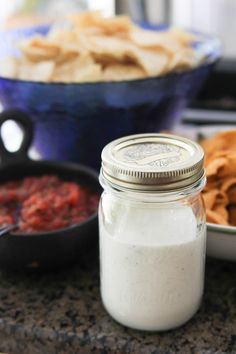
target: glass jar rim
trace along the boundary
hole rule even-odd
[[[160,198],[167,201],[175,200],[185,198],[189,196],[198,194],[202,191],[205,186],[206,182],[205,170],[204,173],[198,180],[191,184],[182,188],[170,190],[162,190],[164,191],[156,190],[157,191],[152,190],[146,191],[148,190],[138,190],[123,188],[119,185],[115,185],[111,183],[104,176],[100,171],[99,181],[104,190],[109,190],[116,194],[117,196],[125,198],[129,195],[129,199],[148,199],[148,201],[154,200],[156,198]]]

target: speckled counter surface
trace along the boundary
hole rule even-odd
[[[9,353],[26,354],[43,353],[47,354],[74,353],[141,353],[145,354],[152,353],[182,353],[236,353],[236,264],[211,260],[207,261],[205,297],[201,308],[197,315],[182,328],[166,333],[145,333],[127,329],[114,322],[106,313],[100,301],[98,269],[97,262],[92,261],[88,258],[87,262],[62,272],[44,275],[34,274],[26,275],[0,274],[0,352]]]

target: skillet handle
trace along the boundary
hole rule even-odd
[[[6,110],[0,113],[0,161],[1,159],[0,166],[4,167],[12,164],[25,162],[30,160],[28,156],[28,151],[31,145],[33,138],[33,123],[29,116],[25,113],[19,110],[15,109],[9,109],[11,110]],[[14,152],[11,152],[7,150],[4,144],[1,133],[2,126],[4,122],[9,121],[7,120],[11,120],[19,124],[22,129],[23,133],[23,138],[20,146],[18,150]]]

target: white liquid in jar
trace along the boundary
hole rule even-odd
[[[197,221],[190,206],[182,205],[175,207],[157,208],[142,206],[113,203],[111,198],[103,198],[103,215],[100,214],[100,254],[101,276],[101,293],[104,306],[112,317],[122,324],[133,328],[145,330],[166,330],[180,326],[191,318],[199,307],[203,291],[205,250],[205,228],[204,224],[197,232]],[[102,218],[106,218],[106,223],[103,222]]]

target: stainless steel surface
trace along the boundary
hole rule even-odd
[[[184,138],[173,135],[159,134],[154,133],[152,134],[142,134],[134,135],[115,140],[109,144],[103,149],[102,156],[102,173],[105,179],[111,183],[124,188],[139,190],[171,190],[185,187],[194,183],[204,175],[203,166],[204,153],[201,147],[196,143]]]
[[[236,0],[171,0],[171,23],[184,27],[193,29],[204,33],[208,33],[218,37],[222,41],[224,50],[223,56],[227,58],[236,58],[236,48],[235,43],[236,27],[236,23],[235,19],[236,15]]]
[[[116,13],[119,14],[123,14],[123,13],[127,14],[135,21],[141,23],[149,23],[155,25],[161,24],[169,22],[171,13],[170,8],[170,0],[116,0]]]
[[[126,13],[132,17],[136,22],[146,22],[152,24],[160,24],[164,23],[171,24],[191,29],[216,36],[222,41],[224,50],[223,57],[236,59],[236,48],[235,43],[236,27],[236,23],[235,19],[236,15],[236,0],[116,0],[117,13]]]
[[[186,122],[191,123],[216,124],[236,124],[236,112],[234,111],[228,111],[197,109],[190,109],[190,108],[185,110],[183,116],[182,121],[186,123]]]

